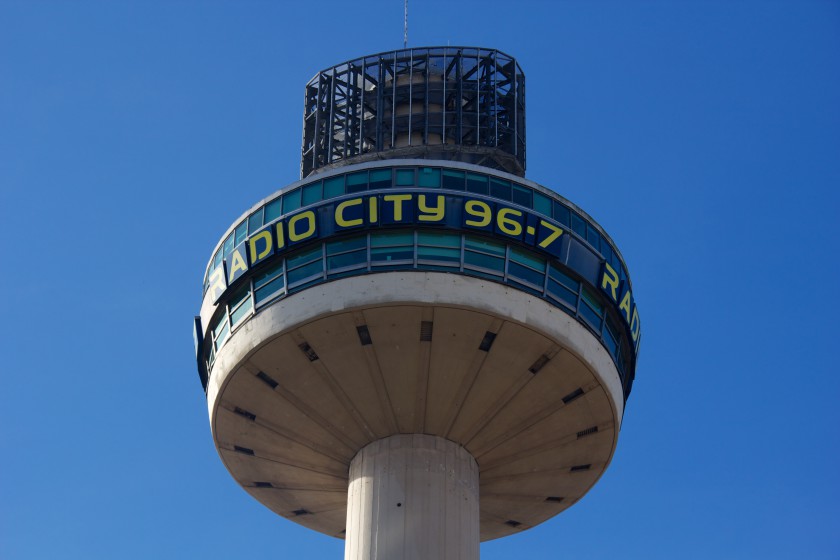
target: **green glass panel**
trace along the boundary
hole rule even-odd
[[[486,176],[471,173],[467,173],[467,191],[478,194],[488,194],[488,181]]]
[[[302,190],[302,205],[307,206],[322,200],[321,187],[321,182],[317,180],[317,182],[304,186]]]
[[[235,237],[234,246],[238,245],[246,239],[247,233],[247,223],[244,221],[236,227],[235,232]]]
[[[234,309],[250,296],[250,287],[246,285],[246,286],[236,292],[231,298],[229,305],[229,309]]]
[[[511,248],[510,259],[512,261],[526,265],[541,271],[545,271],[545,260],[542,259],[534,255],[515,248]]]
[[[282,199],[279,197],[268,203],[265,207],[264,214],[264,223],[269,223],[275,220],[280,217],[281,213],[281,207]]]
[[[570,212],[568,208],[560,203],[554,200],[553,205],[553,215],[554,219],[564,225],[569,226],[570,222]]]
[[[252,234],[263,226],[263,208],[260,208],[249,216],[248,221],[248,233]]]
[[[275,276],[282,273],[282,261],[267,269],[263,272],[259,274],[254,277],[254,285],[256,289],[264,285],[273,280]]]
[[[396,169],[396,186],[414,186],[414,169]]]
[[[323,183],[323,196],[324,200],[336,197],[345,194],[344,183],[344,176],[339,176],[328,179],[325,179]]]
[[[223,246],[223,250],[225,257],[231,253],[234,246],[234,233],[230,233],[226,239]]]
[[[216,339],[215,343],[217,350],[223,344],[229,333],[229,325],[225,319],[225,321],[222,328]]]
[[[371,234],[371,247],[378,247],[400,245],[413,245],[414,241],[414,237],[413,232],[407,231],[409,232],[394,232]]]
[[[501,276],[504,270],[504,259],[502,258],[478,253],[474,253],[470,251],[465,251],[464,256],[465,265],[469,265],[498,271]]]
[[[508,265],[508,276],[513,278],[518,279],[537,286],[542,286],[544,279],[544,275],[541,273],[521,265],[511,260]]]
[[[576,214],[572,214],[572,227],[573,231],[585,239],[586,237],[586,224],[584,220]]]
[[[252,301],[250,297],[250,291],[247,294],[247,299],[237,308],[231,313],[231,324],[235,325],[239,322],[251,311],[252,307]]]
[[[463,191],[465,188],[465,172],[448,170],[443,170],[442,182],[443,188]]]
[[[467,236],[465,239],[465,246],[467,249],[471,249],[502,256],[505,254],[505,246],[502,244],[475,237]]]
[[[289,285],[291,286],[300,281],[313,276],[321,274],[323,271],[323,261],[321,259],[293,270],[289,269],[288,276]]]
[[[413,247],[373,247],[371,250],[371,260],[375,262],[409,260],[413,260]]]
[[[361,236],[327,243],[327,255],[333,255],[344,252],[367,247],[366,246],[367,242],[366,236]]]
[[[502,199],[507,201],[511,201],[511,186],[509,182],[493,178],[490,181],[490,194],[492,197]]]
[[[549,276],[558,282],[567,287],[571,290],[576,294],[579,288],[579,282],[573,279],[557,269],[552,265],[549,269]]]
[[[552,203],[551,199],[544,195],[538,192],[534,191],[533,194],[533,208],[538,212],[548,217],[552,217]]]
[[[311,249],[287,258],[287,272],[294,268],[321,256],[322,250],[320,246],[318,246]]]
[[[420,187],[435,188],[440,188],[440,170],[433,168],[420,168],[418,172],[418,183]]]
[[[299,209],[301,206],[301,189],[296,189],[284,194],[282,198],[283,202],[283,214],[286,214],[292,211]]]
[[[255,301],[257,305],[269,298],[273,295],[282,290],[285,287],[284,278],[282,275],[268,283],[263,287],[255,291]]]
[[[391,168],[387,169],[370,170],[370,189],[374,189],[391,188]]]
[[[367,190],[368,186],[368,174],[366,170],[362,172],[354,173],[346,176],[346,192],[347,194],[359,192]]]
[[[566,287],[550,278],[549,279],[547,288],[550,295],[557,299],[566,303],[573,308],[577,308],[577,291],[573,292],[566,288]]]
[[[215,269],[221,266],[224,255],[221,249],[217,251],[215,255],[214,255],[212,268]]]
[[[328,270],[334,270],[356,265],[360,265],[366,263],[367,256],[366,249],[341,254],[336,256],[332,256],[328,258]]]
[[[532,197],[532,190],[528,188],[522,187],[514,184],[513,189],[513,194],[512,201],[517,204],[530,208],[534,207],[533,206]]]
[[[439,246],[460,248],[461,240],[461,236],[456,234],[452,234],[433,232],[418,232],[418,244],[423,245],[435,245]]]
[[[418,249],[418,259],[442,261],[459,262],[460,260],[460,249],[437,247],[428,247],[420,246]]]
[[[585,302],[596,311],[599,315],[603,312],[603,308],[602,304],[598,301],[597,297],[593,294],[585,287],[584,287],[581,292],[582,297]]]

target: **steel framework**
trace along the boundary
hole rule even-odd
[[[525,76],[515,59],[497,50],[466,47],[437,47],[397,50],[348,61],[319,72],[306,86],[301,167],[301,179],[318,170],[336,165],[376,159],[398,157],[454,160],[477,164],[525,176]]]

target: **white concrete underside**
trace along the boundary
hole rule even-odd
[[[351,462],[349,477],[345,560],[477,560],[479,556],[479,469],[475,461],[463,447],[440,437],[424,435],[396,435],[376,441],[364,447]]]
[[[480,466],[480,539],[488,540],[527,529],[559,513],[580,499],[605,471],[615,449],[623,410],[623,397],[618,373],[608,353],[591,333],[570,316],[542,300],[505,285],[454,274],[405,271],[346,278],[316,286],[266,307],[240,327],[218,354],[208,387],[208,403],[214,439],[225,466],[245,489],[273,511],[303,525],[342,538],[346,527],[348,471],[353,457],[369,443],[398,434],[427,434],[444,438],[464,447]],[[478,349],[486,331],[497,334],[489,353]],[[373,343],[361,345],[356,327],[367,326]],[[433,323],[432,340],[420,340],[421,323]],[[536,375],[528,370],[542,356],[550,358]],[[311,362],[299,347],[306,343],[318,356]],[[567,403],[563,399],[580,388],[583,395]],[[268,385],[257,374],[268,376],[277,386]],[[254,421],[236,410],[255,415]]]

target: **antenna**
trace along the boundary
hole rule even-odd
[[[408,0],[404,0],[404,48],[407,48],[408,34]]]

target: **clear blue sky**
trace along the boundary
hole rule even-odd
[[[482,559],[537,558],[840,558],[840,368],[837,363],[840,190],[840,2],[633,2],[411,1],[409,46],[460,44],[497,48],[519,58],[528,83],[528,177],[572,199],[597,219],[614,238],[628,261],[645,329],[639,366],[615,458],[604,478],[578,505],[535,529],[482,546]],[[402,47],[402,1],[318,2],[3,2],[0,6],[0,283],[4,319],[0,326],[0,558],[342,558],[344,544],[277,517],[243,492],[225,470],[212,445],[204,398],[194,366],[191,320],[198,310],[203,269],[220,234],[251,204],[298,178],[304,84],[316,71],[352,57]]]

